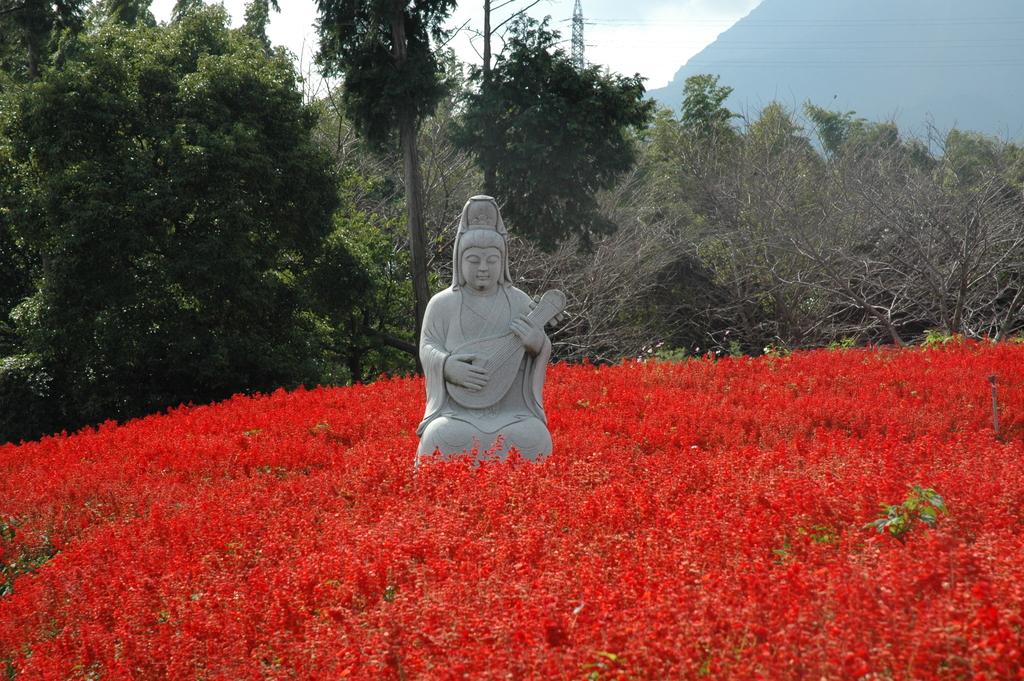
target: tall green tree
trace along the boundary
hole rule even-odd
[[[47,378],[47,403],[61,405],[60,428],[137,415],[184,401],[204,402],[243,392],[322,381],[331,316],[344,317],[347,298],[323,295],[323,281],[357,267],[342,244],[327,243],[339,197],[329,158],[310,139],[316,116],[303,105],[293,66],[285,54],[271,54],[243,31],[228,29],[228,16],[222,7],[196,8],[168,27],[126,27],[115,22],[99,25],[67,47],[63,68],[46,70],[38,83],[21,89],[3,123],[16,173],[22,178],[16,237],[41,258],[35,291],[16,306],[15,315],[23,356],[9,368]],[[21,435],[15,414],[0,426],[0,440]],[[359,277],[348,276],[343,295],[359,296]]]
[[[899,131],[894,122],[872,122],[860,117],[855,117],[855,111],[842,112],[830,110],[805,102],[804,111],[816,127],[819,140],[825,153],[828,157],[836,160],[853,152],[854,156],[866,157],[881,151],[902,151],[920,163],[924,160],[921,149],[911,140],[905,144],[901,141]]]
[[[804,106],[804,111],[814,124],[817,130],[820,141],[826,154],[831,157],[837,157],[841,155],[846,145],[859,127],[863,127],[866,123],[865,119],[859,117],[855,118],[855,111],[844,112],[831,110],[806,102]]]
[[[943,146],[943,154],[945,170],[945,180],[947,184],[969,187],[978,183],[985,175],[998,171],[1002,167],[1005,148],[997,139],[975,132],[958,130],[954,128],[947,133]]]
[[[155,25],[155,19],[149,10],[152,0],[106,0],[103,9],[110,19],[133,27],[140,22],[149,25]]]
[[[483,28],[478,34],[482,43],[482,60],[478,80],[482,96],[486,99],[491,95],[493,59],[494,55],[493,46],[495,36],[501,39],[503,27],[521,17],[531,8],[538,4],[540,0],[523,0],[517,7],[514,0],[502,0],[496,4],[491,0],[483,0]],[[496,167],[490,163],[484,163],[482,168],[484,193],[492,196],[496,194]],[[511,3],[515,8],[503,19],[495,18],[495,12],[507,8]]]
[[[445,92],[444,72],[431,44],[444,38],[442,24],[456,4],[455,0],[420,0],[410,3],[400,0],[318,0],[320,45],[318,59],[326,73],[344,76],[343,102],[348,115],[367,139],[379,146],[386,145],[397,130],[403,156],[405,191],[415,305],[415,334],[419,338],[423,316],[429,297],[422,187],[417,140],[418,123],[433,111]]]
[[[576,235],[586,245],[594,235],[612,232],[616,226],[599,213],[595,193],[612,186],[621,173],[633,166],[636,156],[633,134],[648,125],[654,104],[645,100],[642,79],[605,73],[599,65],[577,70],[567,53],[558,48],[559,34],[530,18],[519,17],[512,26],[505,51],[499,56],[485,89],[482,70],[474,69],[472,79],[478,88],[468,95],[462,123],[456,133],[457,143],[475,153],[482,168],[494,168],[494,190],[503,204],[503,214],[525,235],[547,249],[564,239]]]
[[[0,69],[15,80],[35,80],[39,78],[42,66],[49,62],[61,34],[66,31],[75,32],[81,29],[88,0],[0,0]]]
[[[0,138],[0,358],[18,351],[18,339],[10,315],[13,310],[32,290],[32,273],[34,269],[32,259],[23,242],[15,232],[14,225],[18,218],[16,206],[20,192],[7,145]]]
[[[249,0],[245,7],[243,30],[263,45],[266,51],[270,52],[271,44],[266,32],[269,22],[271,9],[280,13],[280,8],[277,0]]]
[[[172,22],[177,22],[192,12],[202,9],[205,6],[203,0],[176,0],[172,10]]]
[[[732,137],[735,133],[729,123],[739,115],[728,109],[724,103],[733,91],[732,87],[719,85],[719,75],[697,74],[687,78],[684,83],[681,121],[684,128],[702,137]]]

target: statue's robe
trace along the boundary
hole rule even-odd
[[[460,288],[449,288],[432,297],[426,309],[420,343],[420,357],[425,375],[427,399],[424,417],[416,431],[421,438],[418,456],[430,455],[439,450],[446,455],[462,453],[477,447],[480,453],[491,450],[498,434],[504,436],[503,444],[493,451],[500,457],[514,446],[526,459],[535,459],[551,452],[551,443],[543,408],[542,395],[546,366],[551,354],[551,343],[547,336],[539,353],[533,357],[528,350],[521,359],[516,379],[508,391],[492,406],[480,410],[459,405],[450,395],[444,377],[444,361],[467,342],[509,333],[509,323],[519,315],[529,315],[531,298],[522,291],[512,286],[500,286],[490,299]]]

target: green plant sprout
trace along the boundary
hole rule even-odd
[[[857,340],[855,336],[845,336],[839,339],[831,341],[827,344],[826,348],[830,350],[842,350],[856,348]]]
[[[939,347],[947,345],[951,343],[958,344],[963,343],[963,336],[959,334],[953,334],[940,330],[929,329],[925,331],[925,337],[922,343],[922,347]]]
[[[936,527],[938,515],[948,515],[948,510],[942,497],[931,488],[924,488],[918,485],[911,485],[909,494],[900,505],[881,504],[882,514],[879,518],[866,524],[865,528],[876,528],[879,533],[887,532],[901,542],[905,542],[905,537],[913,525],[915,521],[920,521],[932,528]]]
[[[622,672],[625,668],[626,660],[620,655],[606,651],[597,651],[594,656],[596,660],[582,666],[585,673],[584,681],[600,681],[604,672],[611,673]]]

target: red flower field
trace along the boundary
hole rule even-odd
[[[0,678],[33,679],[698,679],[1024,679],[1024,345],[965,343],[924,350],[819,351],[776,357],[550,368],[546,400],[556,452],[543,464],[448,462],[412,468],[424,390],[420,378],[385,379],[373,384],[245,397],[0,450]],[[880,532],[866,525],[915,496],[914,484],[942,496],[948,515],[920,505]],[[991,375],[997,376],[1000,429],[992,424]]]

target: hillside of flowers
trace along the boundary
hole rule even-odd
[[[546,403],[556,450],[543,464],[435,462],[413,469],[424,390],[420,378],[386,378],[371,384],[236,398],[211,406],[184,407],[136,421],[0,449],[0,678],[28,679],[1024,679],[1024,345],[953,343],[931,349],[816,351],[782,357],[701,359],[677,363],[633,362],[611,367],[555,365],[549,370]],[[994,429],[991,377],[995,377],[999,430]]]

